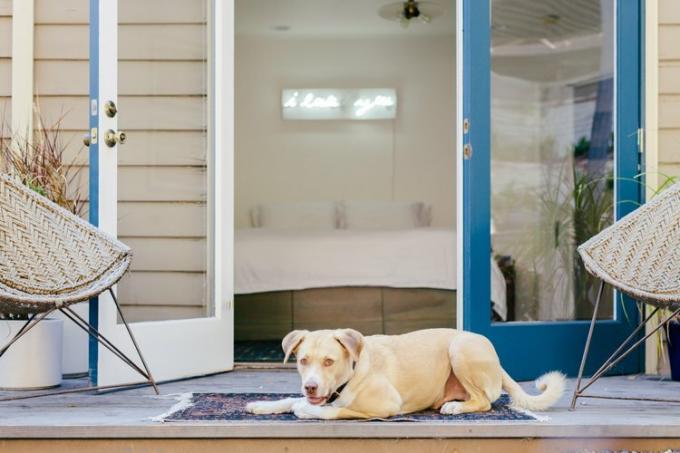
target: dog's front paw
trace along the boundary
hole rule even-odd
[[[318,406],[314,406],[310,404],[305,401],[301,401],[303,402],[298,403],[293,406],[293,411],[296,417],[302,419],[317,419],[322,418]]]
[[[462,413],[462,402],[456,401],[451,401],[443,404],[439,412],[444,415],[457,415]]]
[[[251,402],[246,405],[246,411],[252,414],[262,415],[269,414],[273,414],[277,413],[276,408],[270,402],[266,401],[260,401],[256,402]]]

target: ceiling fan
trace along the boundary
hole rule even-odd
[[[405,0],[407,1],[391,3],[383,6],[379,9],[378,13],[382,18],[393,21],[400,22],[404,28],[408,27],[412,22],[421,23],[430,23],[432,19],[443,14],[444,10],[439,4],[433,2],[427,1]]]

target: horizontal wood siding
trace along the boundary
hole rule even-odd
[[[11,96],[11,58],[4,58],[0,57],[0,98],[6,98]]]
[[[203,61],[206,57],[206,26],[202,24],[192,24],[175,23],[171,24],[132,24],[119,26],[119,59],[147,61],[152,60],[186,60]],[[88,24],[36,24],[35,38],[36,42],[35,55],[36,59],[45,59],[86,60],[88,56]],[[54,3],[54,7],[58,7],[59,3]]]
[[[4,140],[8,136],[11,122],[11,57],[12,35],[12,0],[0,0],[0,140]]]
[[[205,0],[119,0],[119,23],[127,24],[138,23],[143,24],[192,23],[204,24],[206,19],[204,8]],[[89,20],[87,6],[83,7],[83,0],[58,0],[59,6],[54,6],[55,0],[37,0],[35,12],[36,23],[49,24],[61,24],[65,23],[87,25]],[[4,1],[9,4],[9,0],[0,0],[0,12]]]
[[[118,64],[120,69],[119,82],[119,95],[124,96],[128,95],[157,96],[161,95],[176,96],[184,95],[189,96],[205,95],[205,81],[202,73],[203,63],[199,61],[122,61]],[[59,95],[82,96],[88,96],[88,78],[89,66],[87,61],[81,60],[43,60],[36,62],[36,68],[41,77],[36,83],[40,84],[43,95]]]
[[[143,321],[203,316],[208,295],[207,284],[208,241],[206,237],[208,214],[206,203],[208,190],[207,167],[207,46],[206,0],[119,0],[119,52],[118,97],[119,129],[127,133],[127,143],[119,147],[118,237],[133,249],[134,256],[131,271],[120,284],[121,300],[130,319]],[[86,176],[88,156],[81,139],[87,131],[88,111],[88,0],[35,0],[35,76],[36,94],[43,116],[52,122],[61,117],[65,133],[66,161],[83,169]],[[87,192],[87,177],[81,177],[79,183],[82,192]],[[0,75],[3,70],[0,43]]]
[[[659,0],[659,140],[659,171],[663,174],[680,178],[680,3],[676,0]]]
[[[0,58],[11,58],[12,40],[12,21],[11,12],[6,14],[0,14]]]

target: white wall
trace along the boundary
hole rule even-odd
[[[259,202],[317,200],[410,200],[425,201],[433,205],[433,225],[455,226],[455,44],[453,36],[416,37],[408,34],[403,37],[318,38],[310,37],[292,37],[284,39],[238,35],[236,49],[236,227],[249,227],[248,209]],[[394,121],[285,121],[281,119],[280,97],[282,88],[349,88],[394,87],[398,94],[398,115]]]

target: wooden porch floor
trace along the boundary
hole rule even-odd
[[[171,423],[154,422],[151,418],[164,413],[175,404],[177,395],[187,392],[295,392],[298,388],[298,377],[293,369],[267,370],[241,369],[233,372],[160,385],[161,396],[155,396],[150,388],[145,388],[101,394],[75,394],[0,403],[0,439],[90,438],[128,438],[344,438],[362,437],[373,438],[668,438],[680,438],[680,404],[581,399],[576,411],[567,411],[570,394],[565,396],[555,408],[539,415],[547,416],[550,420],[537,422],[419,423],[360,422],[246,423],[235,422]],[[661,398],[680,398],[680,383],[647,376],[607,377],[592,388],[600,394],[625,396],[642,395]],[[531,383],[525,383],[526,388],[532,388]],[[569,393],[574,386],[570,380]],[[0,392],[4,396],[12,392]]]

